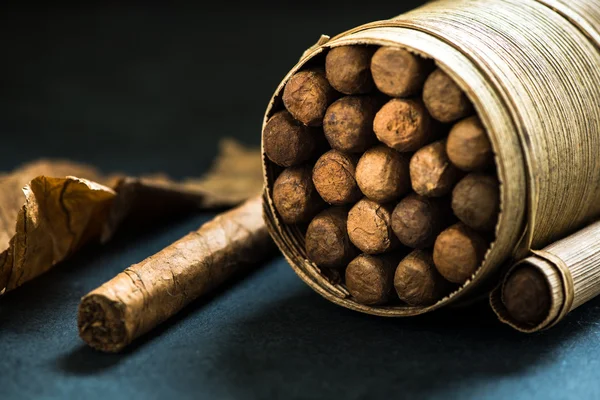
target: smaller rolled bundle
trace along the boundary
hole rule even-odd
[[[530,256],[515,264],[507,273],[502,282],[491,294],[490,299],[492,307],[501,321],[520,331],[529,333],[550,328],[562,320],[569,312],[600,294],[600,287],[597,283],[600,278],[600,222],[596,222],[568,237],[552,244],[540,251],[533,251]]]

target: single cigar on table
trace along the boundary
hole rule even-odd
[[[351,243],[346,229],[348,214],[348,210],[343,207],[331,207],[318,214],[310,223],[307,230],[305,240],[306,250],[308,258],[320,267],[331,268],[345,268],[350,261],[358,255],[358,251],[355,246]]]
[[[333,205],[343,205],[353,203],[359,200],[362,196],[355,177],[358,156],[349,155],[336,150],[331,150],[319,158],[313,169],[312,176],[314,185],[323,200]]]
[[[310,69],[298,72],[289,79],[284,89],[282,98],[285,106],[295,119],[308,126],[321,126],[327,108],[339,95],[331,86],[327,80],[323,69]]]
[[[447,156],[445,141],[437,141],[426,146],[417,151],[412,157],[410,163],[410,173],[413,190],[420,195],[431,197],[439,197],[450,193],[454,185],[459,178],[459,171],[451,163]]]
[[[488,248],[488,243],[472,229],[461,223],[458,223],[448,228],[438,235],[434,245],[433,259],[438,271],[448,281],[459,284],[466,282],[476,271],[480,265]]]
[[[356,168],[356,181],[362,193],[370,199],[380,203],[387,203],[398,199],[411,190],[410,174],[409,167],[409,158],[393,149],[383,145],[379,145],[368,150],[361,156]]]
[[[338,91],[347,95],[358,94],[364,94],[373,91],[374,85],[370,70],[371,58],[376,48],[364,46],[353,45],[332,48],[327,54],[325,62],[326,76],[332,87]]]
[[[288,111],[280,111],[272,116],[268,121],[264,130],[263,141],[265,153],[270,160],[276,164],[283,167],[287,167],[299,165],[305,162],[314,156],[319,142],[319,135],[322,135],[319,129],[308,127],[295,120]]]
[[[496,224],[498,218],[500,197],[498,180],[493,176],[477,173],[470,173],[461,180],[454,188],[452,194],[452,208],[454,213],[463,223],[472,228],[479,231],[492,231]]]
[[[534,267],[523,266],[517,268],[510,273],[502,287],[502,293],[501,297],[508,313],[516,321],[533,326],[540,324],[548,316],[551,306],[551,295],[548,282],[542,273]]]
[[[389,302],[392,298],[394,290],[394,274],[397,262],[398,256],[394,254],[388,255],[369,255],[363,254],[351,261],[348,265],[345,272],[345,283],[349,292],[356,302],[366,305],[382,305]]]
[[[403,245],[413,248],[422,248],[431,247],[439,233],[443,230],[450,219],[451,212],[449,202],[444,199],[423,197],[414,192],[401,200],[395,208],[392,214],[392,228],[396,236]]]
[[[337,100],[327,108],[323,122],[323,129],[326,138],[332,148],[348,153],[361,153],[365,151],[376,142],[376,137],[373,131],[373,121],[377,112],[381,106],[382,100],[374,96],[346,96]]]
[[[424,145],[428,143],[434,138],[436,127],[429,114],[420,100],[414,99],[392,99],[384,105],[377,113],[374,119],[373,126],[374,131],[379,141],[396,150],[402,152],[409,152],[416,151]]]
[[[430,75],[425,82],[423,90],[423,99],[424,103],[432,117],[441,122],[446,123],[453,122],[470,115],[473,111],[473,107],[471,103],[464,93],[451,77],[439,69],[435,69]]]
[[[369,254],[377,254],[389,252],[399,245],[399,241],[395,236],[391,228],[391,219],[392,207],[389,205],[383,205],[366,198],[363,198],[353,206],[348,215],[347,228],[350,239],[354,245],[364,253]]]
[[[423,87],[425,81],[432,69],[432,62],[428,60],[413,54],[408,51],[398,47],[390,47],[386,46],[378,49],[374,54],[371,60],[371,73],[376,86],[381,92],[391,97],[408,97],[416,95],[420,93]]]
[[[414,250],[398,264],[394,277],[394,286],[399,298],[411,306],[422,306],[434,304],[450,291],[451,284],[442,277],[437,270],[434,264],[432,255],[429,251],[421,250]]]
[[[312,181],[312,169],[308,166],[301,166],[299,167],[291,167],[284,170],[275,181],[273,188],[273,199],[274,205],[284,223],[289,224],[308,223],[319,211],[325,207],[325,204],[319,195]]]
[[[450,160],[453,164],[462,170],[467,171],[472,171],[481,170],[493,164],[493,154],[491,145],[487,133],[480,120],[477,116],[472,116],[461,121],[455,124],[448,135],[446,146],[447,153]]]
[[[235,209],[222,214],[163,250],[138,264],[133,265],[83,298],[79,306],[78,319],[79,335],[89,346],[109,353],[120,351],[135,339],[175,314],[195,299],[216,289],[226,281],[273,254],[274,247],[262,217],[262,199],[258,196]]]

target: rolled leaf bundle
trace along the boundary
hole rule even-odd
[[[595,152],[600,146],[600,8],[599,0],[439,0],[392,19],[370,23],[331,38],[324,36],[309,49],[281,82],[267,108],[263,126],[263,160],[267,224],[274,239],[296,273],[315,291],[338,305],[366,313],[385,316],[411,316],[486,294],[499,279],[502,266],[547,246],[600,217],[600,160]],[[306,143],[320,142],[324,136],[330,145],[283,164],[264,144],[287,131],[275,129],[277,119],[287,110],[293,129],[307,136]],[[336,234],[317,234],[312,219],[336,206]],[[310,254],[325,254],[338,252],[344,263],[320,264]],[[343,271],[351,264],[352,285],[345,284]],[[368,295],[376,292],[378,301],[360,301]],[[300,138],[288,143],[299,148],[289,153],[300,153]],[[311,243],[306,243],[306,230],[311,225]],[[347,254],[358,254],[356,259],[347,261]]]

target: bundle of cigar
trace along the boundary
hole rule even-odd
[[[264,152],[271,162],[283,168],[272,186],[273,202],[282,222],[304,230],[306,257],[321,269],[337,270],[350,294],[356,302],[367,305],[405,304],[412,306],[424,306],[434,304],[470,279],[480,265],[492,241],[499,211],[499,189],[492,148],[487,134],[470,101],[454,81],[431,61],[401,48],[352,45],[331,48],[326,55],[323,65],[311,65],[290,77],[283,91],[281,108],[270,116],[263,133]]]

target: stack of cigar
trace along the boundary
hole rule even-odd
[[[283,223],[305,228],[306,256],[320,268],[340,271],[349,292],[356,302],[367,305],[404,304],[412,306],[432,305],[470,279],[480,265],[493,237],[499,209],[499,188],[491,146],[486,132],[467,97],[450,77],[428,60],[399,47],[343,46],[328,50],[324,65],[301,70],[289,79],[283,91],[282,102],[285,108],[273,114],[266,124],[263,135],[264,151],[270,161],[284,168],[273,185],[273,202]]]

